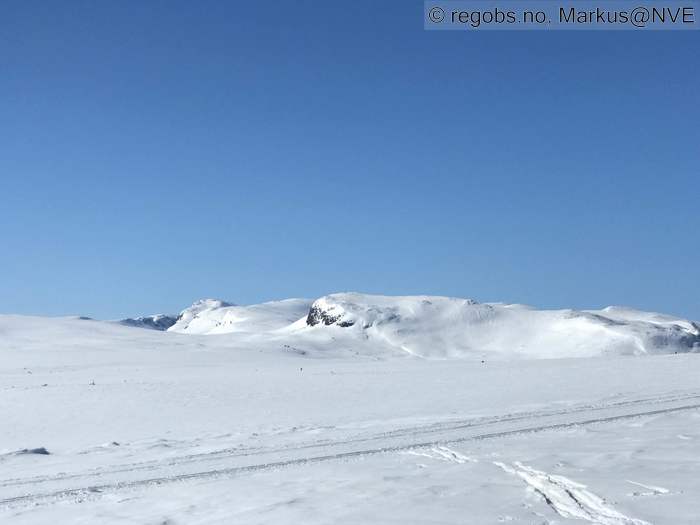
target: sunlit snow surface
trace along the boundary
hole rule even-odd
[[[396,343],[418,342],[433,323],[455,324],[455,311],[427,322],[418,301],[395,305],[406,331],[378,322],[387,311],[355,309],[353,326],[306,325],[305,318],[312,301],[276,305],[231,333],[204,335],[156,331],[91,320],[0,316],[0,523],[122,524],[339,523],[517,523],[538,524],[597,523],[605,525],[697,524],[700,511],[700,354],[647,351],[641,358],[591,347],[584,358],[548,346],[534,360],[531,353],[503,347],[473,350],[474,341],[424,360],[398,348]],[[607,313],[625,323],[649,322],[682,326],[682,320],[617,309]],[[451,344],[456,335],[445,328],[443,342]],[[602,332],[603,336],[628,337],[628,332]],[[501,306],[506,310],[532,311],[526,308]]]

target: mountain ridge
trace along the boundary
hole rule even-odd
[[[183,310],[167,331],[184,334],[209,335],[226,335],[242,341],[242,337],[253,338],[256,344],[273,341],[321,355],[341,351],[374,355],[407,354],[420,357],[444,359],[483,356],[503,358],[542,358],[661,354],[700,351],[700,323],[673,316],[618,306],[609,306],[599,310],[542,309],[520,304],[480,303],[472,299],[437,296],[386,296],[349,292],[326,295],[315,300],[289,299],[244,306],[217,299],[204,299]],[[149,328],[154,322],[148,316],[127,324]]]

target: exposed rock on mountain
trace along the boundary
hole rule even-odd
[[[174,316],[159,314],[155,315],[132,318],[122,319],[120,323],[124,325],[142,328],[146,328],[155,330],[164,331],[168,329],[175,324],[176,320]]]

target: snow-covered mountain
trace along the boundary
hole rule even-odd
[[[353,293],[340,293],[322,297],[316,300],[291,299],[241,307],[215,298],[201,300],[184,310],[167,330],[176,333],[206,335],[227,333],[232,344],[296,348],[303,352],[329,356],[340,352],[379,356],[410,355],[428,358],[550,358],[656,354],[700,351],[700,325],[680,318],[619,307],[608,307],[601,310],[543,310],[517,304],[481,303],[468,299],[432,296],[384,296]],[[147,327],[158,322],[149,318],[138,318],[129,324]]]
[[[324,296],[313,303],[306,318],[295,325],[298,331],[323,332],[332,331],[334,337],[353,337],[365,344],[387,345],[421,357],[456,358],[480,354],[494,356],[544,358],[567,357],[584,357],[609,354],[630,355],[700,351],[700,327],[697,323],[669,316],[617,307],[609,307],[602,310],[540,310],[521,305],[476,302],[468,299],[426,296],[391,297],[350,293]]]
[[[215,334],[239,332],[256,333],[266,332],[287,326],[297,320],[308,312],[311,302],[306,299],[292,299],[262,303],[257,305],[245,306],[240,306],[217,299],[204,299],[198,301],[181,312],[176,321],[168,330],[172,332],[195,334]]]

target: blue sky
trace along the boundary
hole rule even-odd
[[[106,318],[157,312],[177,312],[199,297],[213,296],[244,304],[292,296],[311,297],[344,290],[391,294],[440,294],[551,307],[594,307],[623,304],[700,319],[698,168],[700,164],[700,32],[425,32],[422,2],[187,2],[154,0],[147,2],[2,2],[0,47],[0,225],[0,312],[55,315],[80,314]]]

